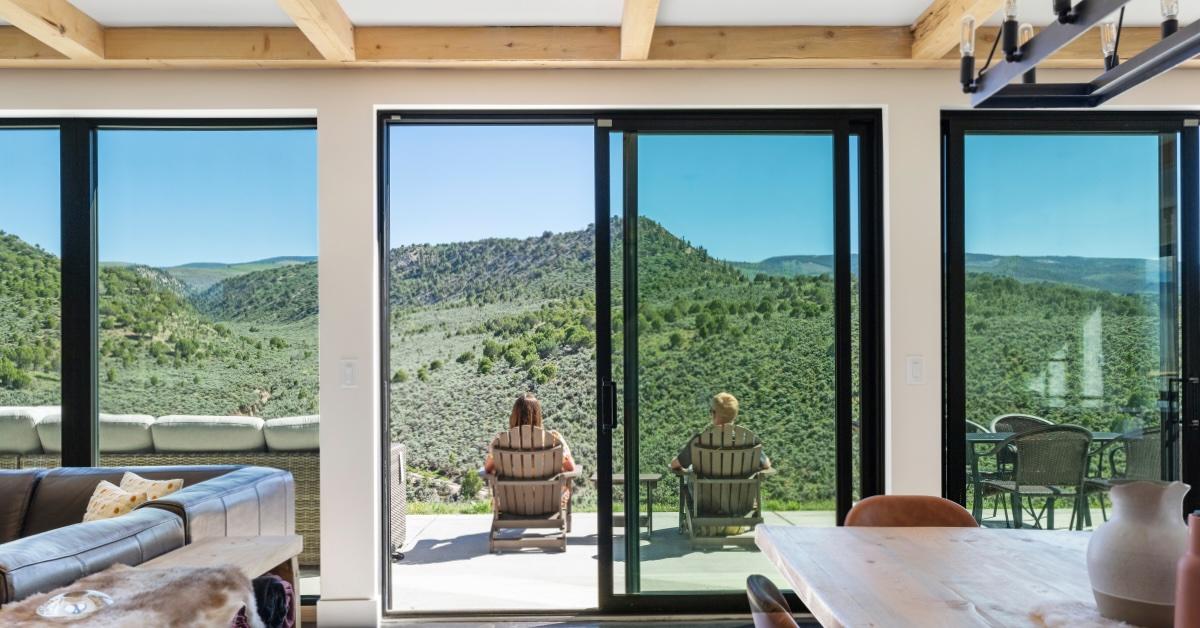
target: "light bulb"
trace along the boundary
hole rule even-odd
[[[1018,11],[1018,0],[1005,0],[1004,7],[1004,19],[1007,21],[1016,20]]]
[[[1034,27],[1029,23],[1022,23],[1019,28],[1019,42],[1022,47],[1026,45],[1034,36]]]
[[[1164,20],[1169,20],[1178,19],[1179,11],[1179,0],[1161,0],[1160,4],[1162,16]]]
[[[965,57],[974,55],[975,43],[975,31],[976,21],[974,17],[968,14],[963,17],[961,23],[961,29],[960,50],[961,56]]]
[[[1115,22],[1107,21],[1099,24],[1101,45],[1102,52],[1105,57],[1110,57],[1115,53],[1116,49],[1117,27]]]

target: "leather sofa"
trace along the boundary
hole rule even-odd
[[[224,465],[154,467],[29,469],[0,471],[0,605],[67,584],[117,563],[136,565],[203,538],[226,536],[286,535],[295,533],[295,490],[292,475],[287,471],[263,467]],[[144,504],[128,514],[105,520],[82,522],[88,501],[101,479],[117,484],[126,470],[151,479],[183,478],[185,487],[175,493]]]

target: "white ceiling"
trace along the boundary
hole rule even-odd
[[[454,26],[517,25],[615,26],[620,24],[623,0],[339,0],[354,24],[365,26]],[[910,25],[932,0],[698,0],[660,0],[659,25],[697,26],[830,25]],[[104,25],[117,27],[140,26],[293,26],[292,22],[273,0],[72,0],[72,3]],[[1151,26],[1159,24],[1159,0],[1131,0],[1127,6],[1126,25]],[[1020,19],[1040,26],[1051,23],[1050,0],[1020,0]],[[1183,24],[1200,19],[1200,0],[1181,0]],[[988,21],[998,23],[999,15]]]
[[[72,4],[104,26],[118,27],[161,26],[295,26],[293,22],[274,0],[169,0],[71,0]]]

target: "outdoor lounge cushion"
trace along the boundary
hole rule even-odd
[[[258,417],[235,416],[172,415],[161,417],[154,422],[151,428],[155,452],[213,452],[236,451],[264,451],[266,446],[263,427],[265,422]]]
[[[36,427],[37,423],[36,415],[27,408],[13,407],[0,407],[0,454],[33,454],[42,452],[42,447]]]
[[[134,453],[149,452],[153,450],[153,444],[150,428],[155,419],[147,415],[118,415],[101,413],[100,418],[100,430],[99,437],[101,453]],[[38,422],[37,429],[42,449],[48,453],[61,453],[61,414],[55,413]]]
[[[267,446],[270,451],[319,451],[319,429],[320,423],[318,414],[309,416],[287,417],[266,420],[265,426],[265,438]]]

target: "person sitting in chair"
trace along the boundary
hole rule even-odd
[[[514,403],[508,422],[509,429],[526,425],[537,428],[544,429],[542,408],[540,402],[532,392],[525,392],[519,396]],[[546,431],[562,444],[562,471],[566,472],[573,471],[576,467],[569,445],[560,432],[551,430]],[[489,475],[495,471],[495,465],[493,453],[489,451],[486,458],[482,472]],[[564,508],[570,501],[570,488],[564,492],[563,499]]]
[[[710,408],[711,425],[716,426],[732,424],[736,421],[739,410],[739,403],[736,397],[726,392],[720,392],[712,398]],[[684,444],[677,455],[670,463],[671,471],[680,471],[692,465],[691,456],[692,445],[699,439],[700,434],[696,433]],[[769,469],[771,464],[769,459],[764,452],[761,457],[761,469]]]

